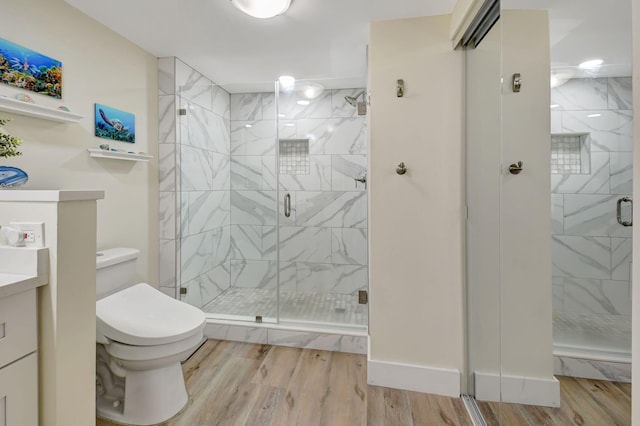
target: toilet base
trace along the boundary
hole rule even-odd
[[[161,423],[176,415],[186,405],[188,398],[180,362],[176,362],[167,366],[152,370],[134,371],[126,371],[124,401],[116,399],[109,395],[99,395],[97,399],[97,416],[121,423],[145,426]]]

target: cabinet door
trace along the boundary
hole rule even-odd
[[[38,426],[37,373],[37,353],[33,353],[28,356],[21,359],[1,369],[0,370],[0,426]]]
[[[0,298],[0,369],[19,358],[36,350],[37,346],[37,322],[36,299],[36,289],[28,290],[5,298]]]

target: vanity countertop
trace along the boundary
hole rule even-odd
[[[104,190],[24,190],[14,189],[8,190],[0,191],[0,202],[10,201],[15,202],[59,202],[72,201],[95,200],[104,199]]]
[[[0,271],[0,298],[6,297],[38,287],[48,284],[48,275],[29,275],[21,274],[1,273]]]
[[[45,285],[49,282],[49,260],[47,248],[0,246],[0,298],[7,297]]]

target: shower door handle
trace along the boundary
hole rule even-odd
[[[623,197],[617,200],[617,220],[620,225],[627,227],[632,226],[633,224],[632,220],[630,221],[623,221],[622,218],[622,202],[626,202],[630,203],[631,207],[632,207],[631,212],[633,212],[632,198],[628,197]]]
[[[284,214],[286,218],[290,217],[291,211],[291,198],[290,193],[287,193],[284,198]]]

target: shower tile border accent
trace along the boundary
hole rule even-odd
[[[274,325],[266,324],[257,327],[252,322],[246,325],[233,325],[209,319],[205,327],[204,334],[207,338],[251,343],[300,348],[359,354],[367,355],[368,339],[364,330],[362,335],[347,333],[343,334],[293,330]]]
[[[598,380],[603,380],[627,383],[631,383],[631,363],[625,363],[601,361],[560,356],[554,356],[554,374],[565,376]]]

